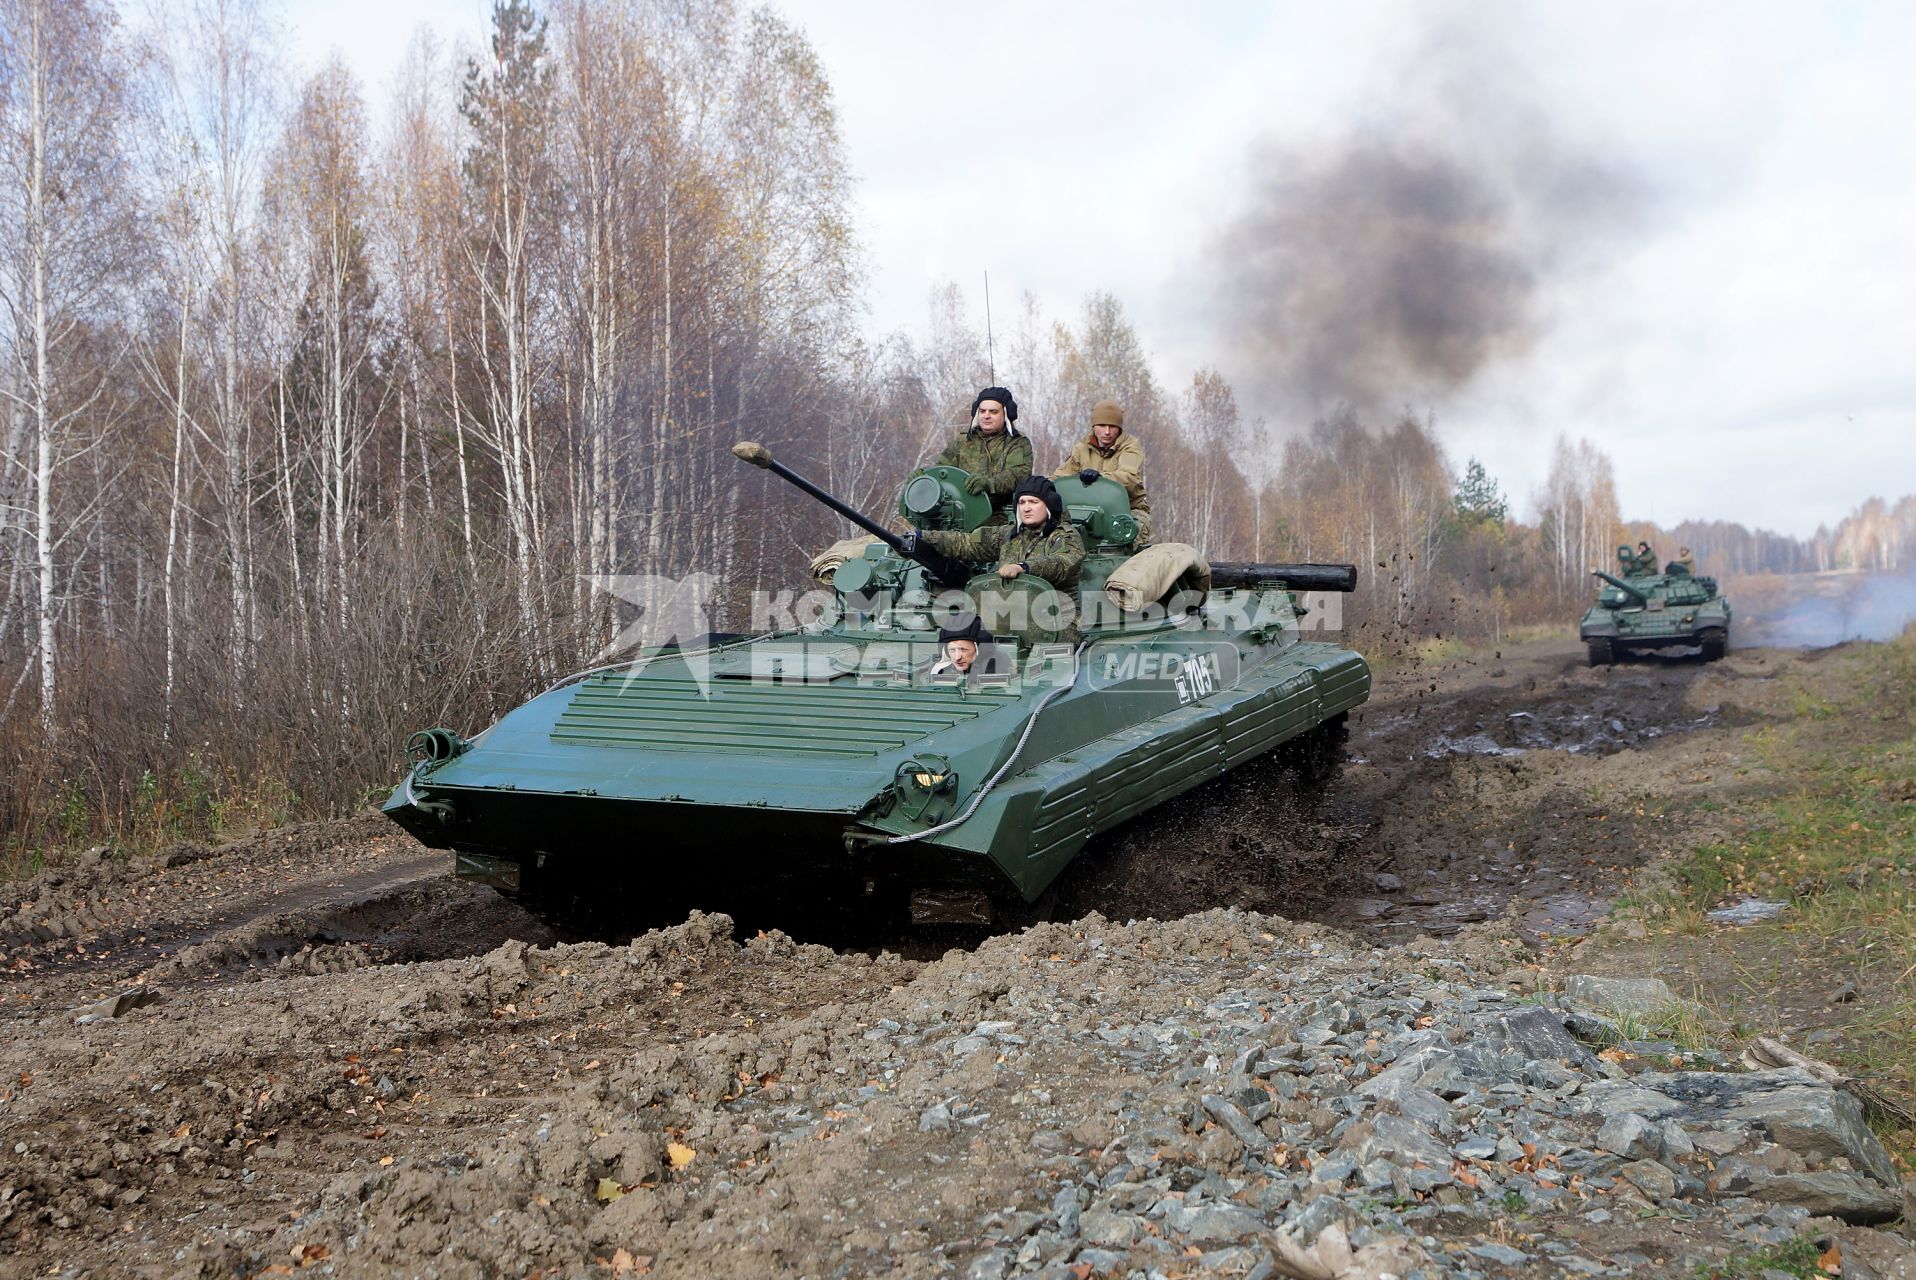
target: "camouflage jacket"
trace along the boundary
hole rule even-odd
[[[943,554],[971,563],[1021,564],[1027,571],[1066,593],[1076,593],[1085,549],[1080,533],[1069,521],[1062,521],[1049,530],[1020,527],[1014,531],[1008,526],[986,526],[970,534],[947,531],[927,531],[923,536],[927,543]]]
[[[988,495],[995,508],[1010,502],[1012,492],[1018,482],[1032,474],[1033,452],[1029,438],[1008,428],[993,435],[987,435],[973,427],[961,432],[947,445],[938,458],[938,464],[957,467],[985,478]]]
[[[1073,476],[1086,469],[1094,469],[1125,487],[1134,511],[1150,512],[1150,506],[1144,483],[1144,455],[1140,444],[1129,434],[1120,433],[1109,453],[1099,447],[1093,435],[1088,431],[1055,472],[1054,477]]]

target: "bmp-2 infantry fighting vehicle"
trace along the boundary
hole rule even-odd
[[[1604,583],[1596,602],[1581,619],[1580,634],[1588,647],[1588,662],[1592,667],[1615,663],[1621,653],[1679,647],[1698,647],[1705,662],[1722,658],[1728,649],[1731,609],[1713,577],[1691,575],[1679,562],[1670,562],[1663,573],[1634,574],[1624,579],[1599,570],[1592,573]]]
[[[1137,531],[1123,487],[1108,478],[1056,482],[1087,549],[1079,600],[1063,602],[1048,584],[956,562],[886,530],[776,463],[760,445],[738,445],[736,454],[787,479],[875,536],[832,573],[831,608],[813,625],[748,638],[712,636],[573,677],[520,706],[469,742],[443,729],[413,735],[410,771],[384,811],[429,846],[453,849],[457,873],[557,913],[617,896],[648,903],[659,917],[691,907],[733,911],[825,886],[872,906],[910,907],[916,920],[981,921],[1036,901],[1094,836],[1233,768],[1287,746],[1306,775],[1334,759],[1348,711],[1368,698],[1371,672],[1357,652],[1300,638],[1295,591],[1354,589],[1352,565],[1212,564],[1208,590],[1120,606],[1104,588],[1132,553]],[[994,514],[987,499],[965,492],[966,472],[938,466],[907,481],[899,513],[922,529],[976,530]],[[985,601],[978,619],[998,637],[1028,617],[1025,642],[981,658],[968,675],[938,671],[940,622],[963,600]],[[1077,606],[1076,630],[1054,614],[1060,603]]]

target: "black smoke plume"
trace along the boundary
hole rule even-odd
[[[1461,388],[1493,363],[1526,352],[1544,331],[1553,281],[1632,222],[1640,193],[1623,165],[1557,138],[1523,90],[1524,78],[1474,41],[1451,34],[1426,42],[1411,76],[1385,81],[1394,97],[1378,122],[1315,149],[1267,141],[1254,149],[1247,202],[1212,245],[1210,265],[1234,376],[1253,403],[1285,417],[1343,402],[1362,410],[1387,412]]]

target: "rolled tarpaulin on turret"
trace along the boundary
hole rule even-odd
[[[864,558],[865,549],[882,541],[875,536],[868,534],[837,541],[810,561],[809,569],[813,579],[827,583],[831,582],[838,568],[850,560]]]
[[[1212,583],[1211,566],[1195,547],[1180,543],[1157,543],[1128,558],[1107,579],[1104,588],[1106,596],[1123,611],[1134,613],[1178,590],[1195,592],[1199,603],[1208,593]]]

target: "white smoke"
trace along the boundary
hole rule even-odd
[[[1916,618],[1916,568],[1898,573],[1864,573],[1833,575],[1801,575],[1803,589],[1790,595],[1782,607],[1759,607],[1735,616],[1732,636],[1742,644],[1781,647],[1821,648],[1851,640],[1887,641],[1901,634]],[[1736,606],[1735,593],[1731,592],[1732,606]]]

